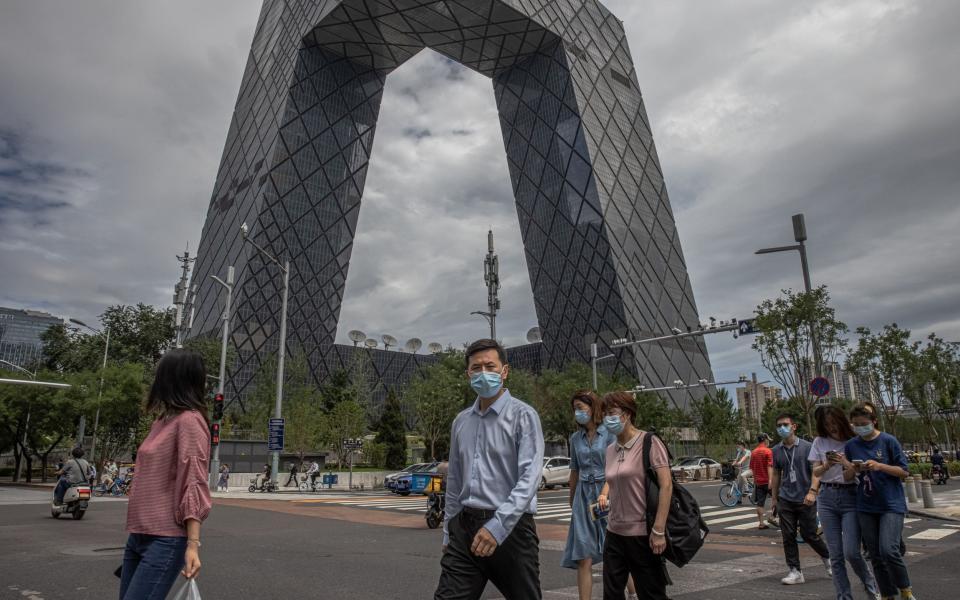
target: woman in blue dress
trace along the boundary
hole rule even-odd
[[[584,390],[575,393],[571,401],[578,430],[571,435],[569,443],[571,460],[569,485],[570,493],[571,518],[565,550],[560,566],[577,570],[577,580],[580,600],[590,600],[592,593],[592,566],[602,561],[603,548],[606,529],[606,518],[593,519],[591,505],[597,502],[597,497],[604,484],[606,447],[617,438],[604,427],[601,402],[598,396],[592,391]],[[632,579],[628,581],[629,600],[636,600],[637,596]]]

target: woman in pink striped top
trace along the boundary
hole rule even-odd
[[[165,598],[180,571],[187,578],[195,578],[201,567],[199,556],[201,522],[209,515],[211,502],[207,479],[210,438],[204,399],[206,372],[200,354],[183,350],[173,350],[164,355],[157,367],[156,376],[147,401],[147,410],[157,417],[136,455],[136,478],[131,487],[127,518],[128,539],[125,550],[121,577],[120,600],[149,600]]]

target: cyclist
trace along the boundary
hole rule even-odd
[[[320,467],[317,461],[313,460],[310,465],[307,471],[306,470],[306,475],[309,476],[311,489],[316,490],[316,480],[320,473]]]
[[[747,489],[748,479],[753,476],[753,472],[749,468],[752,453],[747,447],[746,441],[737,441],[737,452],[732,464],[737,473],[737,484],[741,492]]]

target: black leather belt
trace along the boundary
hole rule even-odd
[[[851,488],[856,486],[857,484],[856,482],[846,483],[825,482],[821,482],[821,486],[830,488],[839,489]]]
[[[495,510],[485,509],[480,509],[463,506],[461,513],[470,519],[487,521],[495,516],[496,512]]]

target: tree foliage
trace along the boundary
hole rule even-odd
[[[422,436],[430,458],[437,459],[444,458],[449,447],[449,439],[452,423],[457,414],[475,397],[464,374],[464,356],[462,352],[452,351],[440,355],[438,362],[425,367],[413,377],[404,393],[404,397],[412,403],[416,417],[416,431]],[[512,388],[513,372],[508,378],[508,384]]]
[[[400,400],[394,389],[388,389],[384,409],[377,428],[377,442],[384,444],[385,448],[385,466],[390,469],[402,469],[406,464],[407,445],[404,418]]]
[[[837,361],[847,346],[847,326],[836,317],[826,286],[822,286],[810,292],[796,292],[786,289],[779,298],[764,300],[756,309],[756,324],[760,331],[756,336],[752,345],[753,349],[759,352],[762,364],[783,388],[787,397],[795,398],[802,410],[800,417],[810,429],[817,399],[808,391],[808,383],[815,375],[815,359],[818,355],[824,363]]]
[[[853,370],[870,387],[873,397],[879,401],[882,420],[886,429],[895,434],[898,411],[904,402],[907,388],[909,384],[912,357],[917,348],[917,343],[910,343],[910,330],[900,328],[897,324],[885,325],[880,332],[874,333],[868,328],[860,327],[855,331],[859,336],[857,347],[850,353],[848,360],[848,369]]]
[[[701,399],[691,402],[691,416],[705,454],[707,444],[732,444],[740,435],[740,417],[725,388],[719,388],[715,394],[707,394]]]

